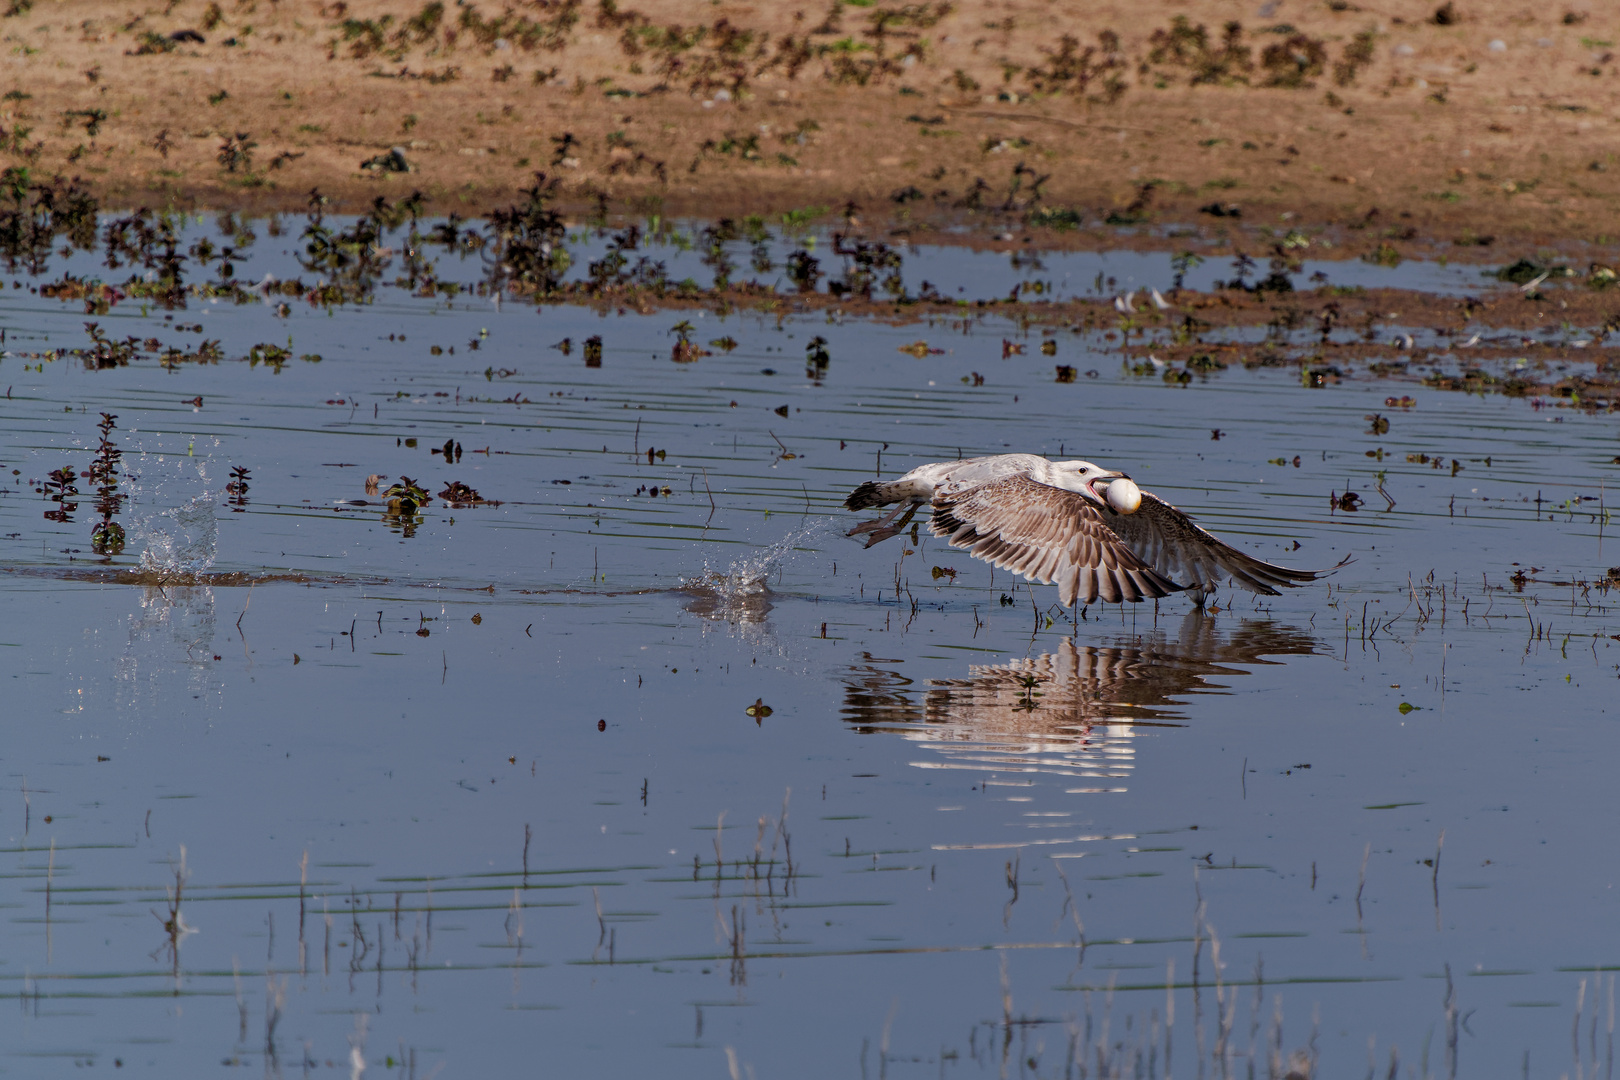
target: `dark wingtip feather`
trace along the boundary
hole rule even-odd
[[[1139,572],[1139,577],[1144,586],[1144,590],[1150,598],[1157,599],[1168,596],[1173,593],[1187,590],[1189,586],[1179,584],[1152,568],[1148,567]]]
[[[1268,563],[1260,563],[1272,584],[1288,587],[1293,587],[1303,584],[1313,582],[1332,574],[1354,560],[1354,555],[1348,555],[1334,566],[1320,570],[1295,570]]]

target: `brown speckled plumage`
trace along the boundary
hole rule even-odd
[[[1105,514],[1117,519],[1121,515],[1095,505],[1083,495],[1050,487],[1022,476],[1013,476],[971,489],[954,498],[936,497],[929,531],[995,566],[1013,571],[1033,581],[1058,584],[1062,604],[1131,601],[1163,597],[1183,588],[1140,559],[1103,520]]]
[[[1123,476],[1083,461],[1053,462],[1031,455],[998,456],[922,466],[895,481],[861,484],[846,502],[850,510],[900,503],[900,508],[886,518],[857,527],[851,534],[869,533],[869,545],[896,534],[917,507],[931,505],[930,532],[978,558],[1036,582],[1057,584],[1062,604],[1138,601],[1192,588],[1200,598],[1224,576],[1251,592],[1275,596],[1279,590],[1316,580],[1323,572],[1294,570],[1264,562],[1227,545],[1192,522],[1185,514],[1146,491],[1136,512],[1124,515],[1111,507],[1095,486]],[[888,524],[902,510],[908,511],[900,526]]]

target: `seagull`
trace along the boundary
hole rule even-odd
[[[1114,306],[1116,310],[1123,314],[1135,313],[1133,302],[1135,290],[1129,292],[1115,297],[1114,302]]]
[[[923,465],[892,481],[862,483],[845,500],[846,509],[857,510],[899,504],[884,517],[854,527],[847,535],[869,534],[868,547],[903,531],[919,507],[931,506],[930,532],[978,558],[1039,583],[1057,583],[1061,604],[1138,601],[1186,590],[1199,606],[1223,575],[1250,592],[1267,595],[1315,580],[1329,571],[1301,571],[1270,564],[1236,550],[1194,524],[1185,514],[1134,484],[1126,474],[1082,460],[1053,461],[1032,454],[1005,454]],[[1190,584],[1178,584],[1170,575],[1189,577]]]
[[[1547,280],[1550,275],[1551,271],[1545,271],[1519,287],[1520,291],[1527,294],[1535,291],[1537,287]]]
[[[1162,311],[1171,309],[1173,305],[1163,297],[1163,295],[1155,288],[1151,288],[1150,290],[1153,303],[1158,310]]]

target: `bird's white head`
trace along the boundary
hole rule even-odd
[[[1104,468],[1093,463],[1081,460],[1052,462],[1053,476],[1050,482],[1056,486],[1082,494],[1101,505],[1110,505],[1107,495],[1097,489],[1096,485],[1106,483],[1118,479],[1128,479],[1123,472]]]

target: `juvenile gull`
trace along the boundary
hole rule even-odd
[[[978,558],[1037,582],[1057,584],[1062,604],[1138,601],[1187,590],[1198,604],[1223,576],[1249,591],[1265,595],[1315,580],[1327,571],[1294,570],[1267,563],[1230,547],[1193,523],[1185,514],[1147,491],[1141,491],[1124,473],[1079,460],[1053,461],[1031,454],[1006,454],[924,465],[893,481],[861,483],[844,502],[850,511],[899,504],[884,517],[856,526],[848,535],[869,534],[868,547],[903,531],[920,506],[931,506],[930,532]],[[1172,576],[1191,579],[1179,585]]]

